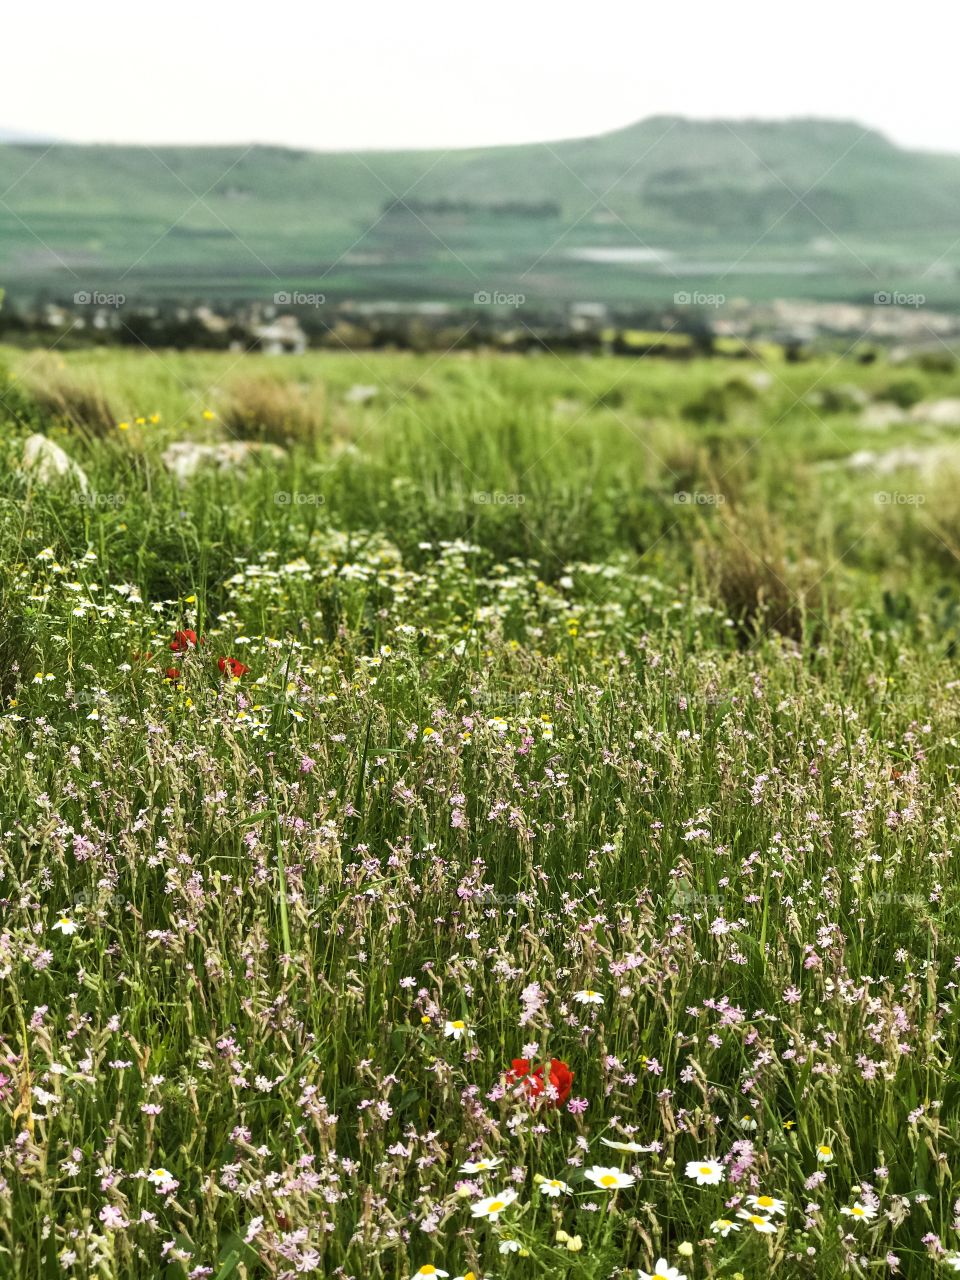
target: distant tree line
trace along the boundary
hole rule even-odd
[[[494,202],[447,198],[429,199],[407,198],[409,199],[387,201],[381,210],[384,215],[394,216],[407,214],[424,215],[468,215],[477,216],[488,215],[536,219],[547,219],[558,218],[562,212],[560,202],[552,200],[531,201],[511,200]]]

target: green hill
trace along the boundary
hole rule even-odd
[[[856,124],[813,120],[708,122],[658,116],[604,136],[554,143],[445,152],[314,153],[271,147],[149,147],[0,144],[0,278],[14,300],[97,289],[140,298],[267,297],[279,289],[298,288],[336,297],[469,300],[478,289],[500,289],[535,299],[667,300],[681,288],[760,298],[779,295],[862,300],[882,288],[918,291],[943,306],[960,300],[960,158],[907,151]]]

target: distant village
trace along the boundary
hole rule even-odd
[[[927,351],[934,357],[960,336],[960,316],[928,309],[921,300],[879,293],[872,303],[851,304],[780,300],[766,303],[683,294],[670,306],[627,309],[594,302],[535,305],[516,295],[478,293],[469,303],[328,301],[319,295],[292,292],[269,302],[157,304],[124,299],[121,295],[79,294],[71,301],[41,301],[23,305],[10,298],[0,314],[0,341],[15,343],[56,342],[58,349],[95,345],[143,345],[154,348],[251,351],[279,357],[300,355],[311,349],[401,349],[445,351],[486,347],[519,353],[542,349],[594,351],[625,355],[652,354],[681,358],[701,353],[746,358],[773,344],[794,360],[822,348],[854,349],[868,358],[872,346],[910,354]]]

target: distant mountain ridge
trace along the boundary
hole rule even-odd
[[[660,115],[593,138],[451,151],[316,153],[269,146],[150,147],[13,142],[0,147],[0,277],[13,295],[124,284],[128,294],[262,296],[272,282],[357,297],[458,297],[482,287],[506,285],[533,297],[624,299],[671,294],[676,279],[724,280],[740,293],[800,292],[809,296],[861,298],[878,289],[923,279],[950,304],[960,269],[960,157],[901,149],[877,132],[846,121],[705,121]]]

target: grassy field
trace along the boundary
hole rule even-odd
[[[325,353],[290,359],[113,351],[8,353],[0,392],[0,794],[2,801],[0,968],[0,1276],[7,1277],[340,1277],[803,1278],[947,1275],[960,1268],[960,1094],[958,825],[960,442],[942,402],[960,396],[957,370],[831,360],[792,364]],[[243,472],[208,471],[179,484],[160,458],[173,442],[235,440],[273,446]],[[85,469],[90,487],[38,483],[20,469],[24,438],[45,433]],[[878,427],[876,401],[901,408]]]

